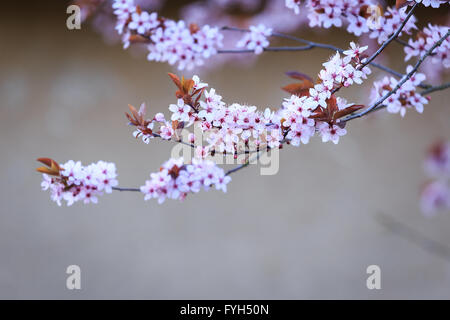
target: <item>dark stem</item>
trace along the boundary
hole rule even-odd
[[[422,95],[424,95],[437,91],[444,90],[450,87],[450,82],[445,83],[440,85],[430,87],[427,89],[419,93]]]
[[[121,191],[129,191],[136,192],[140,192],[140,189],[138,188],[126,188],[116,187],[112,187],[113,191],[114,190],[123,192]]]

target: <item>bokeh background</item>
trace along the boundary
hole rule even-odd
[[[0,52],[0,139],[1,146],[0,215],[0,298],[7,299],[101,299],[105,298],[194,299],[347,299],[450,298],[450,215],[445,213],[426,218],[420,211],[418,194],[427,177],[422,170],[427,147],[438,139],[450,137],[449,91],[434,93],[423,115],[408,111],[405,118],[380,112],[374,116],[349,122],[348,133],[338,145],[324,144],[316,137],[307,146],[284,148],[280,155],[280,169],[277,175],[260,176],[258,166],[251,166],[233,176],[226,195],[213,190],[188,197],[184,202],[167,201],[161,206],[155,201],[144,202],[140,193],[114,193],[100,198],[97,205],[76,204],[71,207],[57,207],[40,188],[41,176],[35,172],[37,156],[49,156],[61,162],[72,159],[88,163],[100,160],[116,162],[121,186],[138,186],[169,157],[173,144],[155,140],[148,145],[134,139],[124,117],[128,102],[135,105],[146,102],[150,113],[167,112],[167,106],[175,101],[174,88],[166,74],[174,70],[166,64],[150,63],[144,57],[122,50],[120,45],[108,45],[87,23],[78,31],[67,31],[65,10],[67,3],[61,2],[10,4],[0,12],[2,48]],[[252,66],[230,65],[202,74],[203,79],[219,91],[227,102],[245,102],[264,107],[277,106],[286,95],[278,88],[290,82],[283,72],[296,69],[314,76],[331,52],[264,53]],[[297,35],[346,47],[352,37],[336,29],[323,35],[300,30]],[[72,264],[80,265],[82,272],[82,290],[66,290],[66,267]],[[372,264],[380,265],[382,274],[382,290],[366,289],[366,267]],[[355,87],[339,92],[351,101],[368,103],[368,87]],[[384,61],[399,70],[404,70],[401,47],[392,44]],[[382,75],[377,71],[371,80]]]

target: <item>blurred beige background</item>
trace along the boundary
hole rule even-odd
[[[395,299],[400,298],[450,298],[450,258],[422,247],[400,232],[390,232],[374,216],[384,213],[426,237],[450,246],[450,216],[445,213],[428,219],[420,213],[418,192],[426,177],[422,169],[426,148],[437,139],[450,137],[448,91],[434,94],[423,115],[408,111],[406,118],[381,112],[373,117],[349,122],[348,133],[337,146],[323,143],[316,136],[307,146],[283,148],[279,174],[261,177],[257,165],[233,175],[226,195],[213,190],[190,196],[183,202],[169,201],[159,206],[156,201],[144,202],[141,193],[116,193],[101,197],[98,205],[77,205],[58,208],[40,188],[41,177],[35,170],[38,156],[49,156],[61,162],[72,159],[88,163],[99,160],[113,161],[118,166],[120,186],[138,186],[169,157],[172,144],[155,140],[148,146],[134,139],[124,117],[127,104],[148,103],[150,113],[167,112],[167,106],[174,101],[173,87],[166,74],[172,70],[168,65],[148,62],[142,57],[135,57],[118,46],[109,46],[86,25],[79,31],[67,31],[64,6],[59,5],[45,10],[30,8],[19,11],[3,10],[1,19],[0,84],[1,201],[0,220],[0,298],[59,298],[63,299],[96,298],[256,299],[343,298]],[[286,95],[278,88],[290,81],[282,73],[292,69],[315,75],[330,52],[318,50],[298,53],[269,53],[262,55],[252,67],[231,66],[203,75],[204,80],[219,91],[227,102],[246,102],[262,107],[277,106]],[[82,290],[67,291],[65,269],[70,264],[80,265],[82,272]],[[366,289],[366,267],[372,264],[380,265],[382,273],[382,290]],[[339,92],[351,101],[366,103],[368,88],[356,87]],[[336,30],[327,36],[333,44],[345,46],[352,38]],[[403,71],[405,65],[395,56],[401,52],[397,45],[389,49],[391,66]],[[300,35],[313,40],[325,39],[306,32]]]

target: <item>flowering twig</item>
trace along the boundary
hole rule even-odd
[[[395,39],[397,39],[398,36],[401,32],[409,19],[411,17],[414,10],[418,4],[419,3],[415,3],[402,23],[392,35],[378,48],[378,50],[369,57],[365,59],[365,61],[359,65],[358,70],[361,70],[366,66],[372,63],[375,58]],[[342,86],[343,85],[336,87],[332,92],[332,94],[336,93]],[[400,76],[403,77],[403,75]]]
[[[287,39],[306,44],[306,46],[288,47],[271,47],[263,48],[263,50],[268,52],[273,51],[273,52],[288,51],[286,52],[295,51],[303,51],[310,50],[316,48],[321,48],[340,52],[338,53],[343,53],[344,49],[328,44],[315,42],[294,36],[277,32],[272,32],[272,36]],[[363,67],[369,64],[381,70],[400,78],[404,76],[403,74],[383,65],[380,64],[373,61],[378,54],[392,41],[388,39],[383,45],[377,52],[375,56],[363,65]],[[255,50],[247,49],[231,49],[229,50],[218,50],[218,53],[224,54],[228,54],[253,53]],[[223,30],[228,31],[247,32],[251,31],[247,29],[234,27],[225,26],[220,29]],[[401,31],[409,18],[412,14],[412,10],[411,8],[410,13],[404,21],[404,24],[402,24],[394,35],[396,34],[396,36],[392,38],[395,39]],[[431,86],[426,84],[421,84],[418,86],[425,89]]]
[[[417,7],[418,3],[415,3],[408,13],[408,14],[405,19],[395,33],[390,36],[374,54],[365,61],[362,65],[362,67],[363,67],[371,63],[394,39],[396,39],[412,15],[413,11]]]
[[[344,119],[340,122],[346,122],[351,120],[357,118],[361,117],[373,111],[378,110],[385,107],[383,103],[386,99],[397,91],[407,80],[411,78],[418,68],[427,57],[432,54],[432,51],[442,43],[450,34],[450,29],[446,35],[436,42],[419,60],[409,73],[404,76],[399,82],[395,88],[390,91],[380,99],[373,104],[373,105],[362,112],[351,115]],[[258,150],[255,159],[249,160],[251,159],[247,158],[246,162],[232,169],[228,170],[225,174],[227,176],[242,169],[246,167],[253,161],[258,159],[263,151]],[[450,87],[450,83],[446,83],[441,85],[430,88],[421,92],[422,95],[447,88]],[[140,191],[140,189],[134,188],[125,188],[113,187],[113,190],[122,191]],[[182,142],[185,144],[193,147],[193,144]],[[280,146],[286,141],[280,141]],[[153,135],[158,136],[156,133]]]
[[[446,38],[450,36],[450,30],[442,37],[428,50],[422,56],[415,65],[410,72],[403,77],[398,83],[395,88],[388,92],[371,106],[363,111],[358,113],[353,114],[342,120],[344,122],[357,118],[361,117],[372,111],[377,109],[378,107],[382,108],[383,102],[398,90],[407,80],[411,78],[413,74],[417,71],[418,68],[423,62],[432,52],[436,48],[441,45]],[[441,90],[440,88],[432,91]]]
[[[393,18],[389,28],[378,28],[372,35],[378,35],[378,42],[381,46],[371,56],[363,55],[368,46],[360,47],[351,41],[349,50],[344,50],[328,44],[318,43],[273,31],[262,24],[246,29],[227,27],[221,29],[245,33],[234,50],[221,50],[223,36],[217,27],[190,25],[161,17],[156,13],[143,12],[132,0],[115,0],[113,6],[118,19],[116,29],[122,34],[125,49],[132,43],[148,43],[148,60],[164,61],[172,64],[177,63],[180,70],[203,64],[203,60],[217,53],[252,53],[259,54],[264,51],[304,51],[316,48],[331,50],[335,53],[323,66],[316,81],[308,75],[293,71],[287,72],[288,76],[299,81],[283,87],[292,96],[285,99],[280,108],[274,111],[267,107],[263,112],[256,107],[238,103],[226,104],[213,88],[206,90],[209,84],[201,82],[197,75],[189,79],[168,73],[176,87],[177,103],[168,105],[172,113],[169,122],[161,112],[150,118],[145,118],[146,107],[143,103],[138,110],[129,104],[130,113],[126,113],[129,124],[136,127],[132,135],[147,144],[154,137],[185,145],[196,150],[196,155],[189,163],[185,163],[183,158],[170,158],[139,188],[118,187],[115,164],[102,161],[85,166],[71,160],[61,165],[49,158],[37,159],[46,166],[37,169],[43,176],[42,189],[50,190],[51,198],[60,205],[63,199],[70,205],[77,201],[97,203],[97,196],[114,191],[142,192],[145,200],[156,198],[160,204],[167,199],[183,199],[189,194],[213,188],[225,192],[231,179],[230,175],[252,164],[266,151],[282,147],[285,143],[294,146],[305,144],[317,133],[326,142],[338,143],[341,136],[346,135],[345,122],[359,117],[387,106],[387,112],[404,114],[407,108],[414,107],[420,114],[428,101],[423,94],[448,88],[447,83],[434,87],[421,83],[426,77],[417,71],[419,66],[448,36],[449,32],[441,39],[437,41],[447,31],[443,28],[429,28],[426,35],[435,34],[424,48],[419,42],[417,50],[409,52],[406,58],[423,54],[414,67],[408,65],[405,75],[373,62],[384,49],[402,33],[414,27],[414,18],[412,14],[417,4],[406,14],[406,9],[396,13],[391,10],[384,16]],[[369,64],[400,78],[387,77],[383,80],[375,83],[375,102],[368,108],[362,104],[348,103],[346,99],[334,95],[340,88],[362,83],[371,72]],[[213,161],[206,159],[208,155],[214,156],[216,152],[225,154],[248,154],[256,152],[256,156],[246,156],[242,163],[226,172]],[[196,145],[195,129],[184,141],[180,131],[192,125],[208,134],[206,147]],[[296,41],[302,46],[283,47],[269,47],[269,36]],[[447,42],[437,50],[445,64]],[[331,16],[325,27],[341,23]],[[365,9],[359,8],[359,17],[369,13]],[[426,89],[421,93],[416,91],[418,86]],[[250,151],[250,144],[255,145],[256,151]],[[363,32],[352,27],[353,32]],[[408,19],[413,25],[408,27]]]

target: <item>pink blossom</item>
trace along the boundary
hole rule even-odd
[[[297,16],[300,12],[300,5],[301,1],[299,0],[285,0],[285,6],[290,9],[294,10],[294,11]]]
[[[160,134],[162,139],[169,140],[171,139],[174,133],[174,131],[171,126],[167,125],[161,126],[160,130],[161,132]]]
[[[431,215],[435,213],[440,210],[446,210],[450,209],[450,188],[448,183],[438,180],[436,180],[426,185],[421,194],[421,208],[424,214]]]
[[[98,197],[104,193],[112,193],[112,188],[118,185],[116,170],[115,164],[102,161],[98,161],[87,166],[82,166],[81,162],[75,162],[71,160],[60,165],[61,169],[59,176],[50,176],[43,173],[43,180],[41,186],[43,190],[50,190],[52,200],[60,206],[63,199],[69,206],[78,201],[82,201],[85,203],[98,203]]]
[[[128,24],[128,28],[132,30],[136,30],[139,34],[144,34],[149,30],[156,27],[159,24],[157,20],[157,13],[154,12],[150,14],[149,13],[144,11],[140,13],[140,14],[136,12],[131,15],[132,19],[130,23]]]
[[[177,120],[182,121],[189,121],[190,115],[189,117],[189,112],[191,108],[190,106],[185,104],[183,100],[184,99],[178,99],[177,104],[170,104],[169,109],[172,113],[171,120],[173,121]]]
[[[261,54],[265,48],[269,46],[269,42],[267,38],[272,35],[272,28],[267,28],[264,24],[260,24],[257,26],[250,26],[250,32],[245,34],[243,38],[235,45],[239,48],[245,47],[250,50],[254,50],[255,54]]]
[[[164,202],[166,198],[183,200],[188,193],[195,193],[200,191],[201,189],[208,190],[210,186],[215,185],[216,189],[226,192],[226,185],[231,181],[230,177],[225,175],[224,171],[213,162],[209,160],[199,159],[193,158],[191,164],[183,165],[183,158],[177,159],[170,159],[162,165],[160,171],[151,174],[151,179],[146,181],[144,185],[139,188],[144,195],[145,200],[157,198],[159,203]]]
[[[385,101],[386,108],[389,113],[399,113],[404,118],[407,109],[414,108],[417,112],[422,113],[424,109],[424,105],[428,103],[428,100],[417,92],[416,91],[416,86],[424,80],[425,80],[425,76],[420,73],[416,73],[408,80],[393,94],[388,97]],[[380,99],[390,91],[396,87],[398,83],[398,80],[392,77],[384,77],[383,79],[374,83],[374,87],[372,91],[372,103]],[[412,70],[412,66],[407,66],[407,74]]]
[[[443,0],[415,0],[416,3],[421,3],[425,6],[427,7],[430,6],[434,8],[440,8],[438,7],[446,1]]]
[[[321,136],[322,140],[322,142],[326,142],[331,141],[335,144],[339,143],[339,138],[347,133],[346,129],[342,128],[337,125],[331,125],[327,123],[320,123],[318,126],[318,130]]]
[[[432,47],[435,42],[445,35],[448,30],[448,26],[438,26],[429,24],[428,26],[423,29],[421,35],[417,40],[409,39],[408,44],[404,49],[406,55],[404,60],[407,61],[413,57],[419,57],[421,56]],[[440,46],[434,49],[433,54],[430,61],[434,64],[440,65],[446,68],[450,68],[450,39],[445,39]],[[442,73],[442,68],[436,68],[432,73]],[[430,71],[430,68],[427,69]]]

